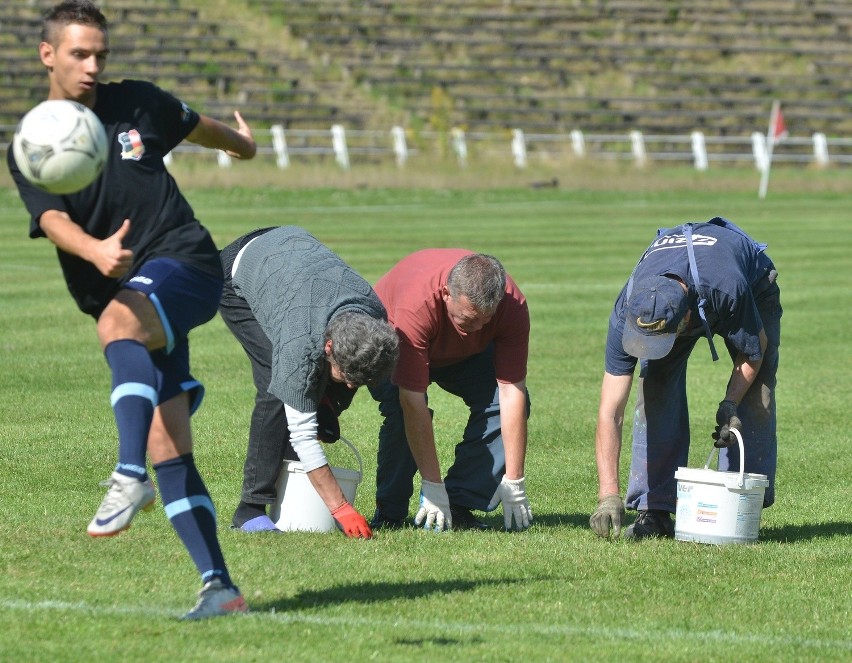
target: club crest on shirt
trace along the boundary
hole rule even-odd
[[[145,151],[145,147],[140,134],[135,128],[127,132],[123,132],[118,135],[117,139],[121,146],[122,150],[121,156],[122,160],[130,160],[139,161],[142,157]]]

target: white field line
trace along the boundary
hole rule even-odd
[[[359,212],[416,212],[422,210],[428,210],[433,213],[438,212],[444,212],[449,201],[436,200],[432,202],[423,202],[358,205],[325,205],[287,206],[285,211],[289,214],[301,212],[318,213],[326,214],[339,213],[349,214]],[[563,208],[569,206],[569,201],[544,200],[546,201],[524,201],[482,202],[472,201],[456,207],[457,211],[473,208],[514,208],[521,209],[535,207],[550,207]],[[251,206],[251,212],[256,213],[281,213],[282,206],[266,207]],[[207,208],[199,206],[195,208],[198,217],[202,218],[205,213],[222,213],[222,208]],[[571,209],[574,204],[570,204]]]
[[[266,206],[251,206],[251,212],[260,214],[269,213],[281,213],[283,208],[290,215],[297,213],[348,214],[360,212],[417,212],[421,210],[428,210],[433,213],[446,211],[446,206],[452,202],[438,199],[430,202],[397,203],[362,205],[308,205]],[[563,200],[469,201],[455,207],[456,212],[474,209],[497,209],[501,210],[516,209],[546,208],[569,209],[574,217],[578,209],[600,209],[600,202],[588,201]],[[632,209],[663,204],[641,198],[621,201],[607,201],[608,206]],[[222,208],[214,208],[197,205],[194,208],[199,219],[203,220],[206,214],[223,214]],[[689,202],[664,201],[667,209],[681,207],[690,208],[693,204]]]
[[[350,213],[360,211],[396,211],[440,208],[447,204],[447,201],[438,200],[432,203],[422,202],[378,204],[364,205],[309,205],[252,206],[251,211],[268,212],[294,211],[305,212],[317,212],[328,213],[333,212]],[[549,200],[533,201],[521,201],[489,202],[470,201],[464,207],[499,207],[510,206],[514,207],[553,206],[563,207],[569,204],[572,209],[577,206],[595,207],[593,203],[585,204],[581,202]],[[23,229],[27,229],[28,218],[26,210],[22,205],[12,207],[0,206],[0,214],[9,214],[20,213],[24,220]],[[223,213],[223,209],[219,207],[210,207],[199,205],[193,205],[197,215],[201,218],[203,214]],[[624,206],[635,206],[637,201],[624,202]]]
[[[821,650],[852,651],[852,640],[819,639],[753,634],[741,634],[722,630],[640,629],[578,626],[565,624],[495,624],[458,622],[438,620],[415,620],[310,614],[295,612],[281,612],[269,611],[237,616],[233,618],[260,620],[283,624],[305,624],[362,628],[403,629],[410,633],[423,632],[464,635],[474,635],[489,632],[499,636],[509,635],[514,632],[527,638],[531,634],[566,636],[585,636],[591,638],[615,638],[634,641],[674,641],[744,645],[756,645],[766,647],[794,647]],[[166,618],[177,618],[183,611],[165,609],[152,606],[94,606],[83,602],[0,600],[0,610],[35,613],[52,611],[78,613],[99,617],[130,615],[143,615]]]

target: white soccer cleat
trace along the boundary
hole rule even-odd
[[[150,479],[143,481],[114,472],[110,478],[99,485],[108,487],[107,492],[93,519],[88,526],[87,531],[90,536],[113,536],[128,528],[133,518],[139,510],[148,510],[153,506],[155,499],[155,489]]]
[[[236,587],[226,587],[219,578],[207,582],[199,593],[199,598],[194,608],[182,616],[181,620],[198,620],[238,613],[246,613],[250,609],[239,591]]]

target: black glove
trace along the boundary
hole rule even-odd
[[[715,440],[714,446],[718,448],[724,448],[736,443],[736,437],[731,433],[731,429],[735,429],[742,434],[742,423],[737,414],[737,404],[730,400],[724,400],[720,402],[716,415],[716,420],[717,424],[715,432],[710,435]]]
[[[323,397],[319,404],[317,412],[317,425],[318,423],[317,437],[320,441],[328,443],[333,443],[340,439],[340,427],[337,413],[331,401],[328,397]]]

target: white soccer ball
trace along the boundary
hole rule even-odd
[[[13,149],[18,168],[30,183],[50,193],[57,194],[68,194],[77,192],[92,183],[103,169],[107,155],[107,139],[104,127],[98,117],[87,107],[77,102],[65,100],[47,100],[34,107],[23,117],[16,130],[13,140]]]

